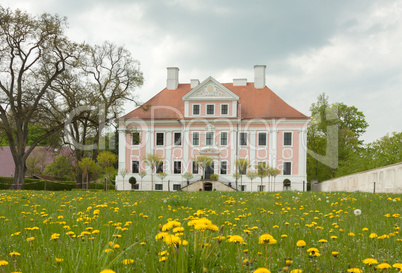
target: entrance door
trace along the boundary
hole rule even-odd
[[[209,166],[205,168],[205,180],[209,180],[212,173],[213,175],[214,171],[214,163],[212,162],[213,163]]]
[[[208,183],[204,183],[204,191],[212,191],[212,183],[206,182]]]

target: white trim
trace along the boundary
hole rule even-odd
[[[294,138],[293,137],[293,131],[283,131],[282,134],[282,146],[285,147],[293,147]],[[285,145],[285,133],[291,133],[291,145]]]
[[[208,103],[206,104],[205,105],[205,116],[211,116],[215,115],[216,104],[214,103]],[[208,114],[208,106],[212,106],[211,105],[213,106],[213,110],[214,110],[213,114]]]
[[[228,147],[229,145],[229,131],[219,131],[219,146],[222,147]],[[226,138],[227,143],[226,145],[222,145],[222,133],[226,133],[227,135],[227,140]]]
[[[223,116],[229,116],[229,104],[225,103],[221,104],[220,105],[220,115]],[[222,111],[222,106],[223,106],[226,105],[227,107],[227,114],[223,114]]]
[[[184,113],[185,117],[188,117],[189,115],[189,101],[185,101],[184,104]]]
[[[237,116],[237,101],[232,101],[232,115],[230,116],[235,117]]]
[[[201,116],[201,104],[192,104],[191,111],[192,111],[191,115],[194,116]],[[194,114],[194,106],[197,105],[199,106],[199,114]],[[188,102],[187,100],[186,102]]]
[[[124,130],[119,130],[119,156],[118,154],[119,162],[119,169],[125,169],[126,167],[126,131]]]
[[[210,76],[207,78],[201,83],[181,98],[185,101],[188,100],[216,100],[214,101],[221,100],[236,100],[236,101],[240,98],[230,90],[224,86],[212,77]],[[225,93],[226,93],[227,97],[193,97],[193,94],[197,93],[199,90],[205,87],[211,83],[216,86],[217,86]]]

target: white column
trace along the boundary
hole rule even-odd
[[[125,128],[120,128],[118,129],[119,135],[119,149],[118,154],[119,162],[118,164],[119,170],[126,168],[126,135]]]
[[[182,169],[186,169],[186,173],[187,171],[187,170],[189,162],[189,133],[188,129],[184,129],[182,132],[183,136],[182,137],[182,148],[183,156]]]
[[[278,132],[276,128],[270,131],[270,149],[269,153],[270,157],[270,161],[269,163],[271,166],[272,167],[276,168],[277,164],[277,136]]]
[[[167,131],[165,132],[166,138],[166,143],[165,141],[166,148],[165,161],[166,159],[165,172],[168,174],[172,173],[171,172],[171,165],[173,164],[172,153],[172,145],[173,147],[172,140],[172,131]]]
[[[303,179],[306,179],[306,166],[307,146],[307,131],[303,128],[304,129],[299,129],[299,174],[297,175],[302,176],[303,176]]]
[[[230,144],[231,154],[231,158],[229,163],[228,161],[228,168],[230,165],[230,175],[234,174],[236,169],[235,166],[236,155],[237,135],[237,130],[235,126],[230,132],[231,146]]]
[[[253,163],[255,161],[256,157],[256,133],[255,131],[251,131],[250,134],[250,159],[249,157],[250,163]]]

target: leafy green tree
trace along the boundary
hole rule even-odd
[[[71,180],[72,176],[73,178],[75,174],[75,169],[70,158],[67,156],[63,154],[59,154],[54,160],[54,161],[47,166],[44,173],[49,174],[60,180]]]
[[[98,164],[100,165],[105,176],[108,181],[111,181],[112,177],[112,176],[116,171],[115,167],[114,166],[117,161],[117,155],[109,151],[104,151],[100,153],[99,153],[97,157]]]
[[[252,185],[252,181],[257,177],[258,177],[258,175],[257,171],[248,171],[246,175],[250,180],[251,181],[251,185]]]
[[[282,172],[278,169],[273,167],[269,167],[268,169],[268,173],[270,177],[273,177],[273,191],[275,191],[275,180],[276,176],[277,176]],[[272,186],[271,189],[272,191]]]
[[[362,145],[360,138],[368,126],[363,113],[353,106],[348,106],[342,103],[337,103],[329,104],[328,97],[323,93],[318,98],[317,103],[313,103],[310,108],[312,120],[308,129],[308,141],[307,172],[308,180],[315,178],[321,181],[336,177],[337,168],[345,162],[353,153],[358,152]]]
[[[207,156],[199,155],[192,160],[202,169],[203,179],[205,175],[205,169],[213,164],[213,159]]]
[[[44,14],[36,17],[20,10],[6,9],[0,6],[0,114],[1,126],[6,136],[15,165],[15,174],[12,189],[22,189],[26,172],[26,160],[35,147],[48,137],[64,128],[65,124],[66,108],[61,102],[61,97],[53,94],[50,88],[57,78],[62,76],[67,67],[76,65],[82,51],[82,46],[76,44],[69,41],[64,33],[67,23],[65,18]],[[27,149],[29,132],[34,124],[45,130],[35,135]]]
[[[156,167],[160,165],[163,161],[162,162],[162,157],[156,154],[152,154],[150,153],[146,155],[145,159],[143,159],[147,166],[148,165],[151,169],[151,186],[152,190],[154,186],[153,179],[153,174]]]
[[[243,174],[245,174],[248,167],[250,167],[250,161],[246,159],[237,159],[235,162],[236,167],[240,175],[241,183],[241,188],[242,186],[242,180]],[[237,189],[237,185],[236,183],[236,187]],[[237,180],[236,181],[237,183]]]
[[[187,184],[188,186],[189,184],[189,180],[193,178],[193,174],[189,172],[187,172],[182,175],[182,176],[185,180],[186,178]]]
[[[234,174],[232,175],[235,180],[236,189],[238,189],[237,186],[237,182],[239,178],[240,180],[241,174],[238,172],[234,172],[236,173],[232,173]]]
[[[86,184],[86,186],[82,188],[84,188],[88,189],[89,187],[89,177],[92,177],[92,179],[96,179],[101,172],[101,168],[100,167],[92,158],[88,157],[83,157],[78,163],[78,167],[81,171],[83,177],[83,181],[82,179],[83,182],[85,177],[86,179],[85,178]]]
[[[267,168],[269,168],[265,162],[259,162],[257,165],[257,176],[260,177],[261,181],[261,190],[262,192],[263,184],[263,178],[267,177],[269,173],[268,171],[269,169]]]

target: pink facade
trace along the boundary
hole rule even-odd
[[[189,183],[199,181],[202,177],[208,179],[212,173],[219,174],[218,182],[244,191],[271,190],[283,190],[283,180],[290,180],[292,189],[301,190],[306,179],[306,129],[309,118],[288,105],[269,89],[265,85],[265,69],[262,75],[256,75],[256,83],[229,83],[221,84],[211,77],[198,84],[179,84],[177,68],[168,68],[168,86],[141,107],[134,110],[120,119],[119,130],[119,169],[126,169],[129,176],[136,176],[138,183],[137,190],[179,190],[187,185],[187,181],[182,176],[187,172],[194,174]],[[249,172],[255,170],[258,163],[263,162],[280,170],[280,174],[274,178],[264,178],[261,186],[261,178],[251,180],[243,175],[241,188],[239,181],[235,181],[233,175],[236,171],[235,160],[243,157],[250,162]],[[163,157],[163,166],[158,170],[167,173],[166,178],[162,181],[153,174],[151,177],[151,169],[144,162],[145,155],[154,153]],[[213,159],[214,164],[203,173],[192,163],[196,155],[206,155]],[[117,176],[116,181],[117,189],[132,189],[127,178],[123,188],[123,177]],[[257,83],[258,77],[263,77],[263,85]],[[261,73],[262,66],[258,66],[255,73]],[[139,172],[147,172],[141,180]],[[177,76],[170,79],[171,74]]]

